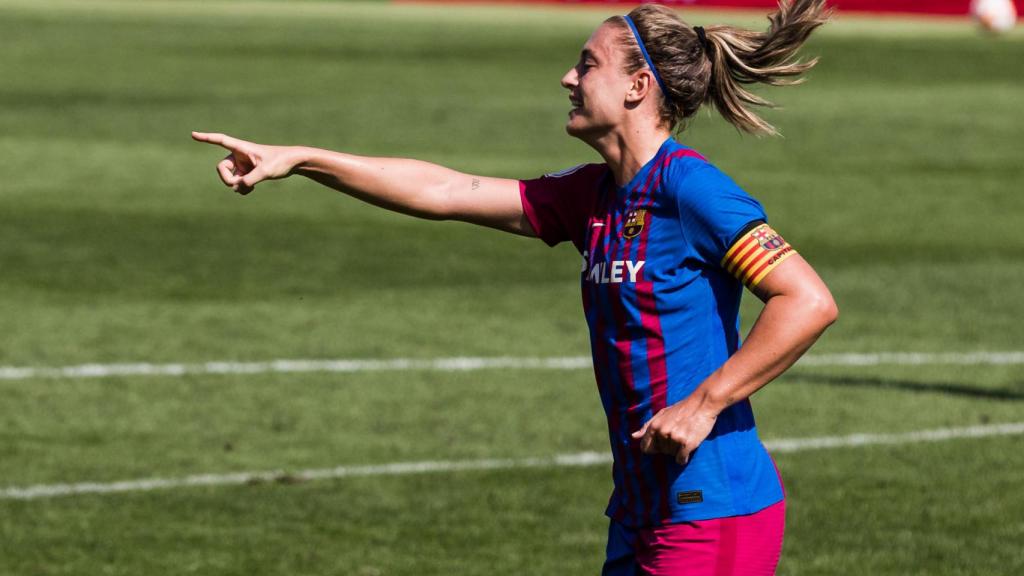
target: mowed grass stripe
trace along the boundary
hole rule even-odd
[[[482,459],[476,460],[401,462],[378,465],[342,466],[325,469],[312,469],[289,473],[283,470],[193,475],[181,478],[155,478],[99,483],[54,484],[23,487],[11,487],[0,490],[0,499],[29,500],[83,494],[102,494],[206,486],[238,485],[265,482],[287,483],[355,477],[385,476],[482,470],[500,470],[530,468],[574,467],[610,464],[611,455],[595,452],[582,452],[573,454],[515,459]],[[816,450],[885,445],[897,445],[1024,434],[1024,422],[926,430],[898,434],[858,434],[839,436],[769,440],[764,443],[769,450],[778,453],[789,453]]]
[[[174,376],[197,375],[288,373],[341,373],[391,371],[439,371],[443,372],[497,369],[532,370],[574,370],[591,368],[591,358],[583,356],[541,358],[537,357],[460,357],[425,359],[407,358],[379,359],[336,359],[332,360],[284,359],[261,362],[237,362],[221,361],[192,364],[175,363],[161,364],[142,363],[88,364],[60,367],[24,367],[0,366],[0,380],[96,378],[118,376]],[[984,365],[1013,365],[1024,364],[1024,351],[983,352],[985,351],[959,353],[928,353],[902,352],[811,354],[801,359],[798,364],[808,366],[855,366]]]

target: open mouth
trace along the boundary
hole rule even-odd
[[[582,100],[580,98],[570,95],[569,100],[573,107],[571,112],[578,112],[582,108],[583,104]]]

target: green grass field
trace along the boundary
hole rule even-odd
[[[484,357],[578,357],[589,352],[578,296],[578,257],[573,250],[454,223],[423,222],[379,211],[300,179],[264,185],[243,200],[221,186],[214,173],[219,151],[190,142],[189,130],[220,131],[267,143],[299,143],[367,154],[416,157],[483,174],[526,178],[596,158],[562,131],[569,103],[558,81],[605,12],[534,7],[495,8],[300,2],[8,0],[0,9],[0,367],[56,367],[89,363]],[[785,139],[743,138],[719,119],[704,115],[682,136],[763,201],[777,226],[829,282],[843,314],[813,353],[1024,351],[1024,165],[1021,161],[1024,35],[984,38],[965,22],[840,18],[812,40],[807,51],[823,59],[805,86],[767,92],[783,109],[767,113]],[[543,457],[607,449],[605,423],[588,370],[497,370],[0,379],[0,488],[424,461]],[[610,476],[606,465],[379,476],[15,500],[0,497],[0,574],[306,574],[311,575],[598,574],[603,555]],[[1011,575],[1024,573],[1024,439],[1012,435],[931,443],[814,450],[776,455],[789,491],[788,531],[780,575]],[[1024,421],[1024,365],[798,366],[753,398],[764,439],[888,433]],[[760,26],[750,14],[691,12],[694,24],[729,19]],[[748,325],[758,311],[750,297],[744,307]]]

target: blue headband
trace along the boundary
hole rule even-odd
[[[623,17],[630,28],[636,40],[644,59],[646,62],[662,92],[666,101],[671,101],[670,97],[666,87],[662,80],[649,55],[641,38],[637,28],[629,15],[624,15]]]

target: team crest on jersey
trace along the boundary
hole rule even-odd
[[[631,239],[639,235],[642,231],[644,227],[647,214],[647,209],[637,209],[630,211],[627,215],[627,220],[623,229],[623,236],[626,238]]]
[[[755,229],[750,235],[757,240],[760,246],[765,250],[771,251],[776,250],[784,246],[785,242],[783,238],[766,224],[764,224]]]

